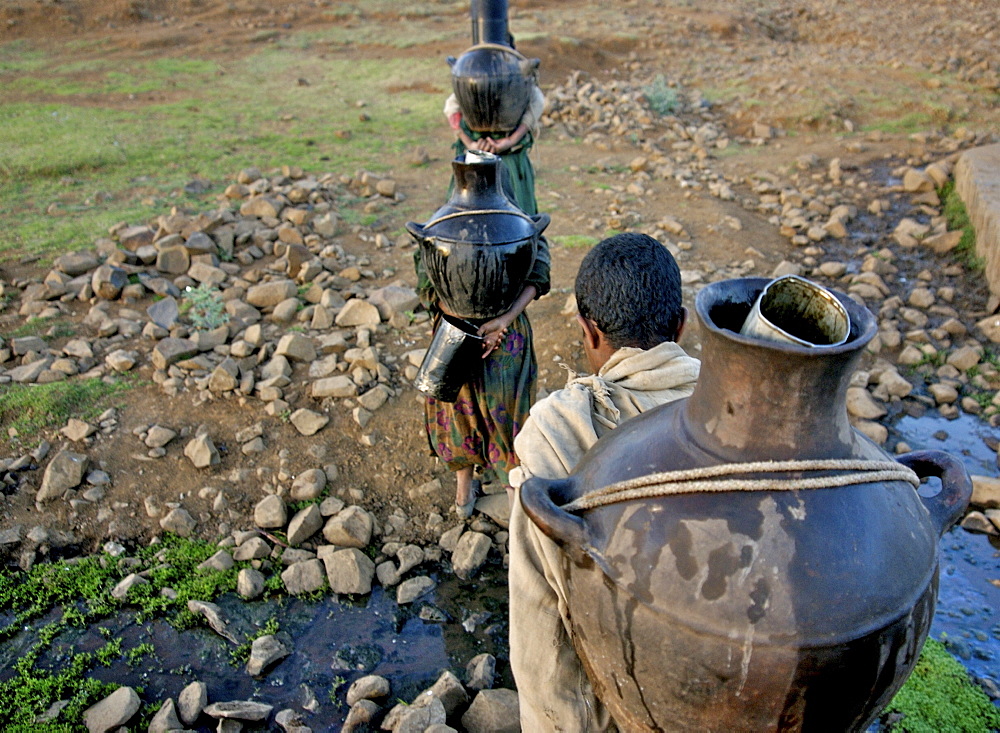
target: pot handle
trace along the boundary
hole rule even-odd
[[[546,213],[540,213],[530,216],[531,220],[535,223],[536,231],[536,236],[541,234],[549,225],[551,221],[550,215]]]
[[[411,222],[406,222],[405,227],[410,235],[419,243],[423,242],[426,238],[424,233],[425,229],[424,225],[410,221]]]
[[[934,476],[939,478],[942,484],[941,491],[933,497],[920,497],[936,525],[941,536],[966,512],[972,493],[972,484],[971,479],[963,463],[952,455],[942,451],[929,450],[912,452],[899,456],[896,460],[914,470],[919,477]]]
[[[558,544],[576,563],[582,563],[585,554],[584,548],[587,543],[587,530],[583,519],[563,510],[556,502],[564,503],[569,500],[570,492],[573,482],[572,478],[554,480],[532,477],[520,487],[520,502],[528,518],[547,536]]]

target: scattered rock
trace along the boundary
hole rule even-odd
[[[244,568],[239,571],[237,579],[237,593],[242,597],[248,600],[252,600],[261,596],[264,590],[266,579],[261,572],[253,568]]]
[[[475,575],[485,562],[492,545],[492,540],[486,535],[479,532],[467,532],[459,538],[452,556],[452,564],[456,575],[464,580],[468,580]]]
[[[496,662],[495,657],[487,653],[482,653],[472,658],[467,664],[466,669],[467,687],[474,690],[492,689],[494,683]]]
[[[353,706],[359,701],[364,699],[371,700],[376,700],[384,698],[390,694],[391,688],[389,681],[383,677],[375,675],[367,675],[358,679],[353,682],[348,690],[346,697],[346,701],[349,706]]]
[[[221,608],[217,604],[193,600],[187,601],[187,607],[190,612],[194,614],[203,616],[208,622],[210,627],[219,635],[236,645],[238,642],[234,634],[228,628],[229,622],[224,615]]]
[[[314,592],[323,588],[326,580],[324,564],[319,559],[311,559],[301,562],[294,563],[281,573],[281,577],[286,590],[289,594],[296,595]]]
[[[284,528],[287,521],[287,508],[280,496],[272,494],[266,497],[256,504],[254,511],[254,522],[257,527],[266,528]]]
[[[181,537],[190,537],[197,526],[196,520],[182,507],[173,508],[159,523],[164,530],[174,533]]]
[[[397,589],[396,601],[400,605],[405,605],[411,603],[435,588],[437,584],[433,579],[428,576],[418,576],[409,579],[401,583]]]
[[[218,719],[233,719],[254,722],[266,720],[273,709],[271,705],[250,701],[231,701],[214,703],[206,706],[203,712],[211,717]]]
[[[253,640],[251,647],[250,658],[246,667],[246,672],[252,676],[259,676],[269,667],[290,654],[290,650],[273,635],[265,635]]]
[[[207,703],[207,687],[205,683],[196,681],[185,686],[178,696],[177,705],[178,716],[184,725],[192,726],[203,711]]]
[[[313,435],[327,425],[331,419],[328,416],[308,410],[304,408],[300,408],[291,414],[290,421],[300,434],[307,436]]]
[[[328,582],[333,593],[366,595],[371,592],[372,582],[375,572],[374,562],[357,548],[348,548],[328,554],[324,558]]]
[[[44,503],[60,497],[68,490],[80,485],[89,465],[89,458],[85,455],[63,450],[56,454],[50,462],[44,473],[41,486],[35,497],[37,502]]]
[[[125,686],[120,688],[86,710],[83,714],[84,723],[88,729],[89,733],[104,733],[118,728],[126,724],[138,711],[140,704],[140,699],[136,692],[130,687]]]
[[[461,719],[463,727],[469,733],[516,733],[520,730],[518,697],[515,691],[508,689],[485,689],[478,692],[472,703]]]
[[[168,698],[162,702],[161,706],[149,725],[147,733],[166,733],[182,729],[183,725],[178,716],[176,707],[172,698]]]
[[[220,457],[219,453],[210,437],[206,434],[199,434],[185,446],[184,453],[196,468],[206,468],[220,463]]]

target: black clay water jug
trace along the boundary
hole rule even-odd
[[[843,470],[768,471],[782,461],[828,466],[830,461],[900,466],[849,424],[845,399],[851,373],[877,328],[873,314],[846,296],[834,292],[851,317],[847,342],[819,349],[740,336],[740,328],[767,279],[722,281],[705,287],[695,299],[703,345],[701,377],[691,398],[656,408],[623,424],[596,444],[566,480],[532,479],[522,487],[521,502],[529,518],[564,549],[573,642],[596,691],[624,731],[862,731],[870,724],[911,672],[929,629],[937,596],[939,538],[965,510],[972,490],[968,475],[959,461],[942,452],[915,452],[898,458],[910,482],[862,472],[860,482],[836,486]],[[739,464],[724,478],[710,478],[703,490],[666,496],[657,495],[567,511],[568,502],[611,485],[644,486],[662,471],[709,476],[721,464]],[[940,479],[940,492],[916,491],[917,476]],[[782,478],[785,490],[747,489]]]
[[[507,22],[507,0],[473,0],[471,7],[473,24],[473,45],[457,59],[450,56],[447,60],[451,67],[452,87],[470,129],[480,132],[506,133],[515,129],[528,105],[539,60],[526,58],[511,46]]]
[[[527,215],[504,195],[501,185],[502,162],[496,155],[469,155],[470,163],[460,157],[452,162],[455,186],[451,199],[424,224],[408,222],[405,227],[418,243],[426,272],[447,309],[457,317],[470,319],[491,319],[506,312],[521,292],[534,263],[539,237],[551,220],[547,214]]]

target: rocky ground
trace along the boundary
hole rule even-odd
[[[443,202],[447,160],[420,149],[390,177],[352,170],[236,170],[214,208],[164,211],[155,221],[124,222],[42,268],[31,262],[4,262],[0,333],[39,323],[34,335],[4,336],[0,343],[0,383],[30,385],[95,378],[128,383],[100,415],[81,415],[38,436],[7,431],[0,508],[0,550],[11,569],[106,549],[123,556],[166,532],[219,544],[206,569],[238,573],[238,593],[249,600],[264,592],[265,574],[278,569],[286,592],[364,595],[380,585],[408,605],[434,589],[440,572],[473,579],[485,565],[506,563],[506,499],[503,492],[482,499],[472,520],[460,522],[451,511],[453,480],[427,454],[413,379],[429,337],[428,322],[413,293],[412,241],[392,235],[403,223],[394,211],[403,200],[426,202],[428,215]],[[552,211],[555,238],[641,230],[665,242],[681,263],[687,305],[702,284],[726,278],[798,273],[848,293],[879,316],[879,332],[847,396],[854,426],[892,453],[909,451],[891,429],[899,415],[973,413],[994,427],[1000,423],[997,301],[975,269],[954,253],[962,233],[948,231],[938,194],[962,150],[998,141],[988,121],[1000,76],[994,55],[996,8],[968,1],[951,17],[934,3],[908,3],[902,18],[888,24],[882,11],[847,3],[800,3],[766,12],[742,8],[712,13],[631,1],[610,22],[614,29],[657,29],[668,15],[677,33],[643,33],[640,43],[590,37],[570,55],[554,39],[525,41],[526,53],[542,56],[547,106],[538,152],[540,208]],[[932,92],[936,73],[954,73],[963,83],[938,125],[916,135],[855,131],[867,111],[831,86],[829,104],[809,114],[795,107],[796,93],[863,64],[926,69]],[[459,720],[468,730],[502,730],[516,699],[509,690],[492,690],[494,657],[472,659],[465,683],[447,674],[408,708],[395,707],[381,724],[396,730],[423,730]],[[581,366],[569,289],[585,249],[564,238],[553,250],[553,292],[530,307],[544,388],[561,387],[562,365]],[[120,3],[99,19],[70,3],[59,22],[85,33],[125,23],[141,38],[157,25],[176,33],[185,28],[182,12],[202,5],[199,23],[213,23],[210,3]],[[346,730],[387,713],[387,680],[364,677],[350,687]],[[981,476],[965,528],[1000,538],[1000,482]],[[161,709],[158,731],[191,726],[207,702],[197,682]],[[262,676],[290,651],[271,635],[256,640],[249,674]],[[131,717],[139,698],[119,691],[92,729],[109,730]],[[320,4],[301,3],[246,23],[255,31],[309,18]],[[517,12],[564,31],[573,18],[552,4],[534,1]],[[8,32],[29,34],[39,3],[4,3]],[[747,78],[745,94],[714,105],[706,93],[713,77]],[[235,713],[215,703],[208,715],[252,721],[271,714],[251,704]],[[217,606],[188,606],[214,628],[226,630]],[[136,567],[114,591],[122,598],[149,573]],[[371,227],[345,224],[348,209],[376,216]],[[276,723],[286,730],[306,730],[287,710]],[[697,353],[699,329],[691,327],[683,345]],[[236,34],[241,27],[227,19],[217,27]]]

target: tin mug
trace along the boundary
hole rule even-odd
[[[830,347],[845,344],[850,332],[850,320],[846,309],[830,291],[815,283],[794,275],[786,275],[770,282],[758,296],[740,331],[741,335],[773,341],[784,342],[811,347]]]

